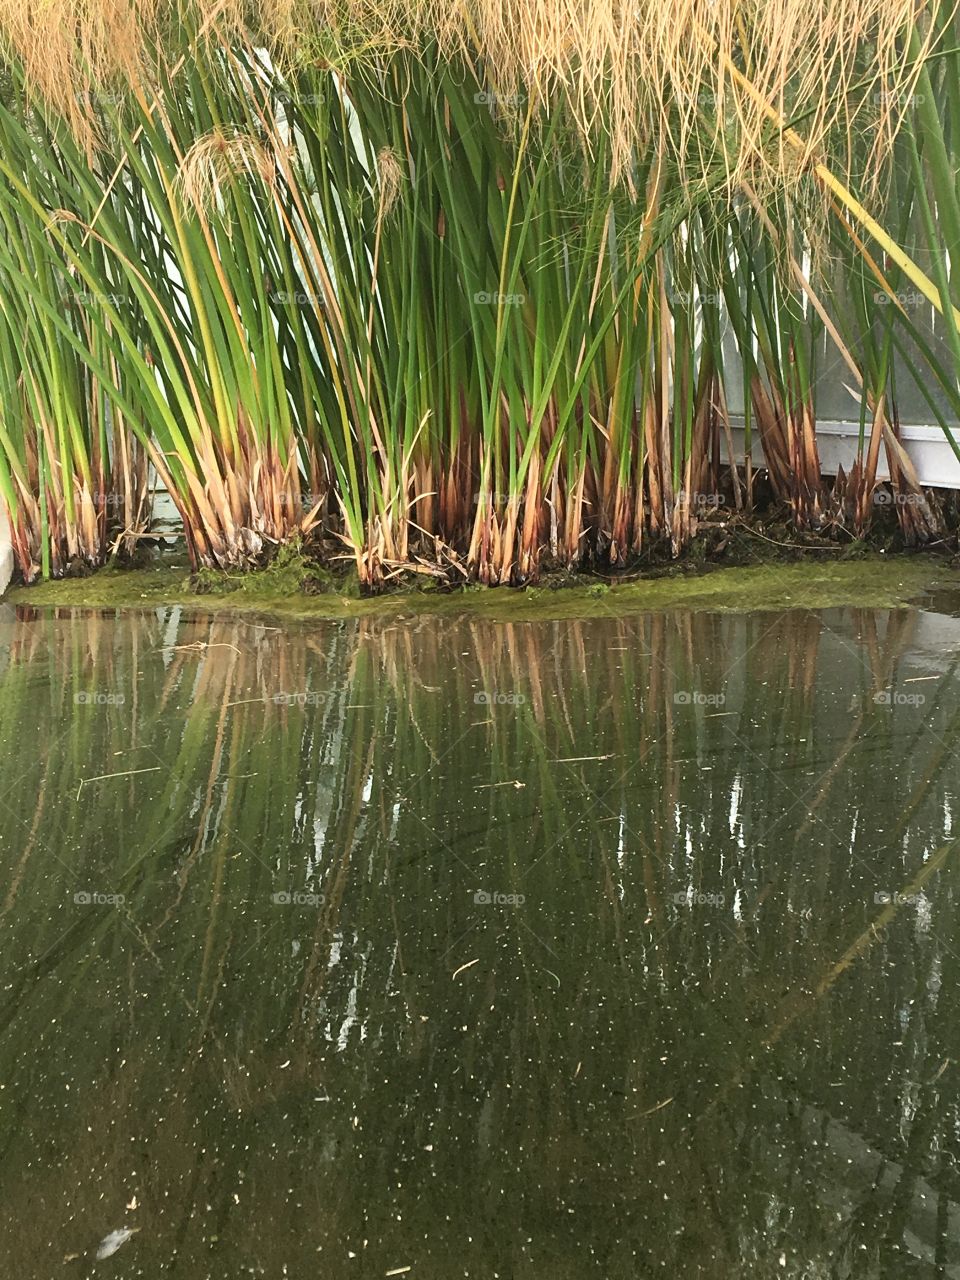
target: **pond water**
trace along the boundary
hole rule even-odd
[[[684,613],[518,625],[436,619],[285,626],[157,611],[121,615],[7,610],[0,631],[0,1274],[21,1280],[98,1276],[234,1280],[239,1277],[581,1280],[585,1277],[960,1277],[960,927],[957,868],[960,857],[960,619],[908,609],[734,614]]]

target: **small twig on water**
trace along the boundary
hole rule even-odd
[[[91,783],[95,781],[137,775],[161,770],[161,765],[148,768],[116,772],[99,775],[89,778],[81,779],[76,797],[78,800],[84,783]]]
[[[780,541],[766,536],[748,525],[744,524],[740,526],[743,531],[762,539],[775,546],[812,551],[836,551],[842,549],[839,544],[804,544]]]
[[[645,1111],[628,1118],[635,1119],[644,1118],[662,1109],[668,1105],[674,1100],[674,1095]]]
[[[159,652],[184,651],[190,651],[203,652],[210,648],[221,647],[226,647],[231,649],[239,655],[242,651],[235,645],[225,642],[210,643],[201,641],[196,641],[188,644],[170,646],[166,646],[160,649]]]

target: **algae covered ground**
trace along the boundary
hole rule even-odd
[[[105,569],[92,576],[13,588],[3,599],[14,606],[124,609],[179,605],[200,613],[270,614],[295,619],[332,619],[361,616],[459,615],[496,620],[528,621],[597,616],[624,616],[650,610],[688,609],[733,612],[856,605],[874,608],[894,607],[933,598],[960,603],[960,571],[951,562],[926,555],[887,555],[876,553],[855,559],[817,563],[777,563],[681,572],[664,576],[613,580],[563,576],[546,580],[539,587],[520,590],[469,587],[439,590],[429,580],[423,589],[405,589],[373,597],[361,597],[349,580],[338,581],[291,556],[261,570],[245,574],[192,577],[184,563],[159,561],[155,566],[136,569]]]

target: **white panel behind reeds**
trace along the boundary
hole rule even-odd
[[[6,513],[0,505],[0,596],[4,593],[12,576],[13,562],[13,555],[8,521]]]

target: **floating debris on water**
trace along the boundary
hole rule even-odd
[[[130,1228],[124,1227],[111,1232],[101,1241],[96,1254],[96,1261],[104,1260],[114,1255],[124,1243],[126,1243],[140,1228]]]

